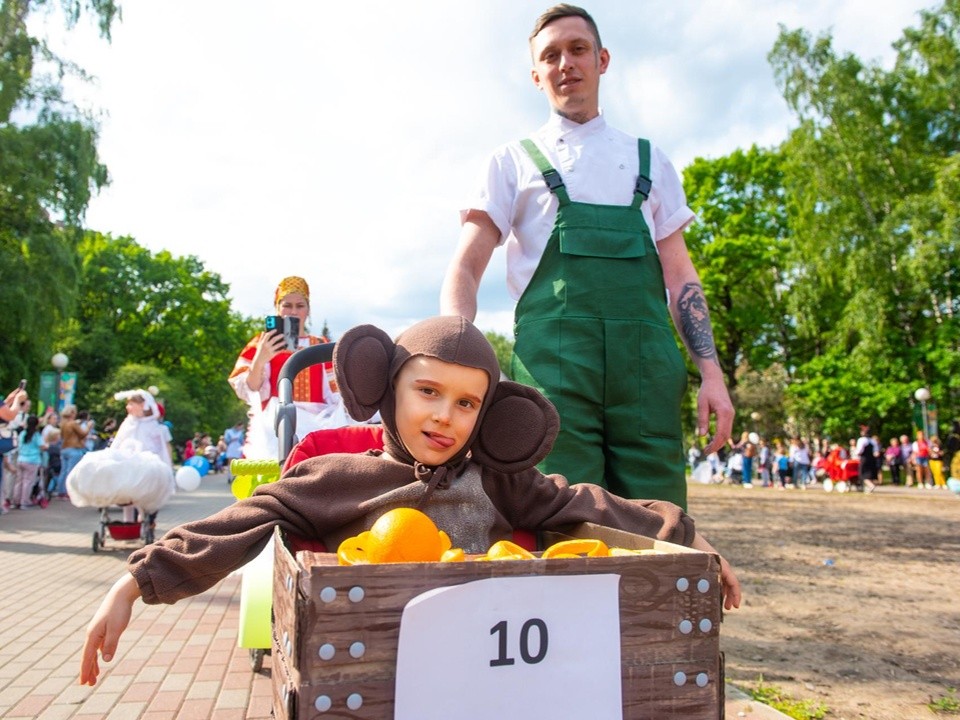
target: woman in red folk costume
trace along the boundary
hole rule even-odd
[[[229,378],[230,383],[239,397],[250,405],[250,425],[243,454],[248,458],[265,459],[277,458],[278,446],[274,421],[278,404],[278,381],[281,368],[291,353],[286,347],[283,335],[278,330],[260,333],[249,341],[239,356]],[[308,367],[295,378],[293,386],[293,399],[297,407],[297,434],[301,438],[315,429],[344,425],[342,407],[331,363]],[[274,302],[276,314],[285,317],[296,317],[299,321],[300,334],[297,349],[329,341],[326,337],[312,335],[307,332],[307,321],[310,314],[310,295],[308,283],[299,276],[289,276],[281,280],[275,291]]]

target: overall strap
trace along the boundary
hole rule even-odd
[[[638,147],[639,170],[634,193],[634,197],[631,207],[635,209],[639,209],[644,201],[648,198],[652,185],[652,181],[650,177],[651,151],[649,140],[638,138]]]
[[[521,141],[521,145],[528,154],[542,174],[547,185],[550,191],[555,194],[559,201],[561,207],[569,204],[570,200],[561,176],[550,164],[533,141],[529,139],[525,139]],[[649,152],[648,154],[648,166],[649,164]]]

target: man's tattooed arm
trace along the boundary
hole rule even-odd
[[[699,362],[700,359],[708,360],[719,365],[707,304],[702,287],[699,283],[689,282],[683,286],[678,298],[678,308],[681,332],[694,359]]]

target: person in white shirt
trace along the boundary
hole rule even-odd
[[[670,327],[671,318],[701,374],[697,419],[699,436],[707,435],[711,416],[715,417],[715,433],[702,452],[707,456],[723,446],[732,431],[733,409],[718,360],[703,289],[684,242],[683,230],[694,219],[675,169],[658,147],[608,126],[599,106],[599,82],[611,60],[592,18],[584,9],[560,4],[540,15],[530,39],[533,83],[546,95],[552,111],[549,121],[526,141],[508,143],[493,154],[483,175],[480,190],[461,213],[462,231],[441,290],[441,313],[475,319],[479,283],[496,246],[507,243],[507,286],[516,306],[513,379],[537,387],[556,405],[561,417],[561,433],[549,457],[540,466],[544,472],[564,471],[571,482],[594,481],[625,497],[652,497],[686,505],[685,459],[682,446],[680,408],[686,385],[686,368]]]

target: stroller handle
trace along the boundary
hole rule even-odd
[[[335,343],[329,342],[298,349],[290,355],[281,369],[278,380],[278,391],[279,405],[275,422],[275,428],[278,439],[278,460],[282,465],[296,442],[296,408],[293,402],[293,380],[301,371],[310,366],[332,361]]]

